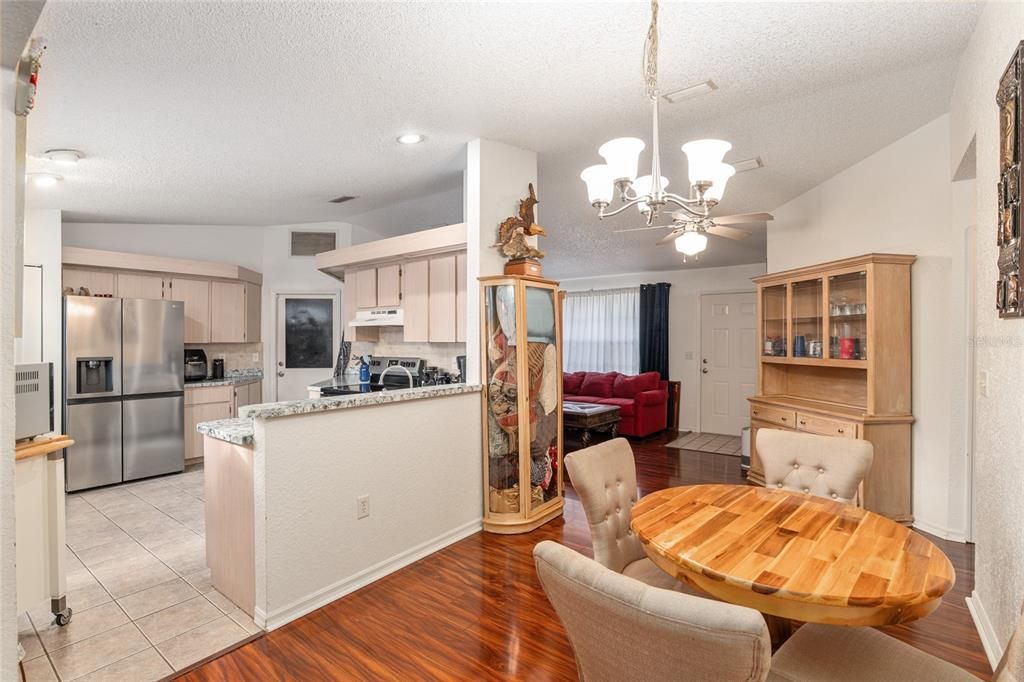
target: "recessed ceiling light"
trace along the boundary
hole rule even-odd
[[[398,136],[397,141],[401,144],[409,145],[421,143],[425,138],[423,135],[415,133],[409,133]]]
[[[69,149],[52,149],[44,152],[44,157],[56,163],[69,166],[77,164],[84,155],[77,150]]]
[[[764,163],[760,157],[757,157],[737,162],[731,164],[737,173],[753,170],[763,167]]]
[[[678,90],[664,94],[663,97],[669,103],[677,103],[683,100],[710,93],[719,88],[712,80],[708,80],[701,83]]]
[[[63,179],[61,176],[50,173],[29,173],[28,177],[33,183],[35,187],[44,188],[52,187],[54,186]]]

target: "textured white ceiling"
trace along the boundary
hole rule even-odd
[[[549,228],[550,273],[565,276],[679,266],[673,250],[653,248],[654,234],[610,235],[613,225],[595,221],[577,173],[598,159],[596,147],[613,136],[635,135],[649,140],[649,113],[638,70],[648,16],[647,2],[337,3],[70,2],[49,0],[35,33],[49,39],[39,101],[30,123],[29,154],[55,147],[79,148],[88,156],[54,192],[32,194],[33,205],[61,207],[74,221],[251,224],[255,225],[336,220],[378,209],[396,200],[450,190],[460,184],[464,143],[480,136],[536,150],[540,160],[540,221]],[[727,161],[761,155],[768,167],[735,177],[719,214],[773,208],[947,110],[954,67],[979,12],[976,2],[663,3],[660,80],[665,91],[713,78],[721,88],[710,95],[664,108],[662,154],[674,188],[686,177],[678,144],[699,136],[723,137],[735,143]],[[701,266],[763,260],[763,234],[738,245],[715,239]],[[395,144],[395,135],[409,129],[427,134],[427,143],[410,147]],[[338,206],[326,201],[343,193],[360,199]],[[395,232],[416,224],[413,215],[396,221]]]

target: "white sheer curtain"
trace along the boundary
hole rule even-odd
[[[626,374],[638,374],[639,368],[639,287],[567,293],[564,308],[563,332],[564,340],[563,370],[567,372],[584,371],[606,372],[617,371]]]

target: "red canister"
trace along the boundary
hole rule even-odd
[[[839,355],[841,359],[853,359],[855,356],[855,339],[851,337],[841,337],[839,347],[840,352]]]

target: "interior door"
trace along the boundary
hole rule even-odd
[[[749,407],[746,399],[756,392],[756,360],[757,344],[756,321],[756,293],[709,294],[701,296],[701,432],[739,436],[742,428],[749,425]]]
[[[311,384],[332,378],[340,336],[340,303],[338,294],[278,294],[276,304],[276,400],[280,401],[304,399],[308,397],[307,387]]]

